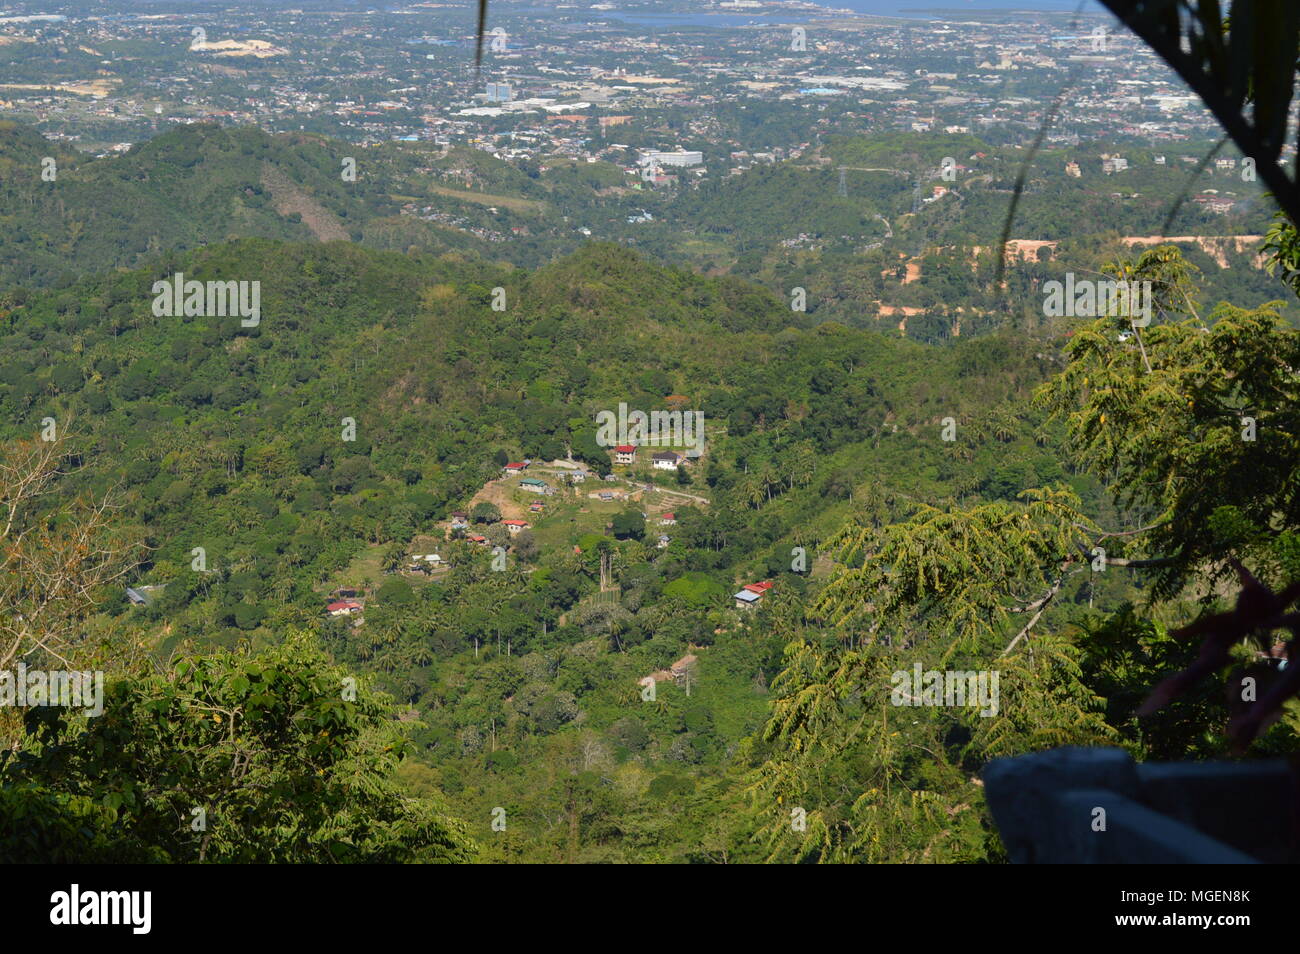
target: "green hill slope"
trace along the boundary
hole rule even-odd
[[[1027,341],[975,342],[947,351],[828,323],[814,327],[760,287],[656,266],[618,246],[593,245],[536,271],[374,251],[346,243],[307,244],[248,239],[169,257],[147,270],[112,272],[18,303],[7,315],[0,368],[0,406],[6,438],[34,434],[49,416],[70,432],[81,467],[62,482],[67,492],[114,493],[122,522],[140,526],[150,549],[133,582],[156,587],[148,607],[131,607],[119,591],[108,595],[100,625],[126,625],[162,656],[183,647],[275,646],[289,629],[313,630],[339,662],[372,672],[416,716],[417,761],[404,770],[411,789],[443,788],[463,818],[475,823],[504,801],[523,810],[493,858],[632,860],[644,848],[665,861],[692,857],[692,829],[652,839],[676,800],[716,797],[735,749],[767,716],[767,685],[780,669],[781,634],[738,618],[730,595],[742,581],[775,579],[783,601],[803,593],[809,579],[791,568],[791,547],[814,547],[884,486],[932,497],[976,489],[993,456],[1048,477],[1053,453],[1024,439],[956,461],[935,440],[940,417],[974,422],[997,403],[1018,401],[1043,372]],[[505,504],[528,502],[499,478],[502,461],[575,455],[608,472],[610,460],[594,440],[596,412],[618,406],[660,409],[671,394],[705,414],[706,456],[680,478],[638,466],[617,473],[657,487],[632,502],[598,502],[585,487],[547,497],[527,539],[512,538],[505,572],[494,571],[488,550],[444,537],[447,514],[486,493]],[[152,283],[177,272],[198,280],[261,281],[261,323],[245,329],[237,318],[155,317]],[[324,615],[330,592],[360,586],[367,600],[362,626]],[[637,681],[689,655],[691,676],[662,683],[656,705],[642,704]],[[451,567],[431,578],[391,571],[435,547]],[[571,831],[539,820],[588,802],[595,814]],[[608,550],[616,594],[599,600],[601,551]],[[647,827],[641,835],[605,829],[613,815]],[[671,509],[677,516],[661,549],[658,515]],[[560,767],[574,763],[580,780],[573,789]],[[600,779],[621,778],[616,798]]]

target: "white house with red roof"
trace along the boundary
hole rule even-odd
[[[501,521],[507,528],[510,534],[514,535],[519,533],[523,530],[529,528],[529,524],[526,521],[513,519]]]
[[[615,457],[615,463],[622,464],[630,464],[634,462],[637,449],[635,445],[625,444],[614,447]]]

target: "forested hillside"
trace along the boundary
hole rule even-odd
[[[1176,245],[1157,235],[1184,185],[1191,146],[1157,157],[1129,149],[1136,176],[1069,149],[1043,151],[1024,182],[1004,282],[995,285],[997,238],[1020,166],[1020,150],[965,135],[830,137],[802,155],[691,183],[642,181],[618,164],[557,157],[515,164],[477,150],[402,143],[359,149],[316,136],[185,125],[109,158],[81,157],[17,124],[0,125],[0,416],[1,669],[23,660],[105,672],[105,715],[4,706],[0,714],[0,856],[117,861],[1003,861],[978,778],[990,758],[1072,743],[1122,745],[1139,758],[1215,757],[1230,746],[1212,727],[1236,713],[1214,686],[1196,686],[1140,722],[1133,713],[1154,684],[1197,660],[1197,647],[1168,633],[1234,595],[1233,559],[1274,587],[1297,578],[1295,231],[1268,227],[1257,190],[1226,169],[1173,219]],[[1158,288],[1153,324],[1045,315],[1046,283],[1075,273],[1152,282]],[[599,417],[624,409],[701,415],[703,440],[639,446],[600,437]],[[897,687],[912,669],[999,674],[991,707],[935,706]],[[257,288],[258,314],[158,303],[176,280]],[[1243,646],[1213,659],[1232,679],[1277,677],[1272,658]],[[1293,748],[1298,724],[1290,709],[1251,750],[1257,756]]]
[[[1029,244],[1013,248],[1005,286],[995,286],[996,248],[1024,150],[989,145],[970,135],[899,134],[867,138],[838,136],[798,159],[756,165],[702,183],[651,187],[613,162],[579,163],[561,155],[539,162],[510,162],[476,149],[403,142],[360,148],[319,136],[193,124],[168,131],[117,156],[90,158],[74,154],[17,123],[0,124],[0,218],[10,238],[0,252],[0,278],[23,289],[65,285],[90,272],[143,265],[160,255],[240,238],[310,241],[350,240],[377,249],[438,254],[454,250],[470,258],[536,269],[598,239],[622,243],[660,261],[756,281],[788,301],[802,287],[809,318],[896,332],[927,343],[1037,323],[1041,283],[1140,251],[1162,235],[1214,237],[1202,243],[1179,241],[1180,250],[1199,270],[1205,299],[1255,305],[1285,297],[1285,288],[1264,270],[1260,251],[1269,220],[1263,194],[1234,167],[1191,176],[1200,154],[1189,145],[1162,153],[1125,149],[1133,165],[1112,175],[1101,170],[1103,150],[1046,149],[1035,158],[1018,205],[1011,237]],[[1189,181],[1199,181],[1204,191],[1188,200]],[[1226,212],[1196,200],[1227,201]]]
[[[1155,439],[1133,418],[1117,446],[1097,436],[1111,390],[1156,387],[1107,318],[1069,340],[1050,331],[997,333],[941,348],[809,317],[757,285],[660,266],[618,246],[595,244],[535,270],[425,254],[244,238],[8,299],[0,379],[9,473],[46,461],[45,497],[15,499],[21,525],[46,528],[50,553],[77,544],[60,509],[111,501],[92,522],[115,558],[71,615],[82,638],[64,648],[105,662],[120,705],[114,722],[65,723],[40,742],[34,723],[9,768],[8,812],[46,805],[51,822],[34,837],[49,851],[91,850],[97,857],[244,858],[254,831],[272,856],[574,861],[997,860],[1001,852],[974,780],[987,757],[1066,742],[1119,741],[1139,752],[1217,751],[1186,716],[1215,717],[1208,693],[1137,732],[1127,702],[1191,652],[1164,633],[1213,582],[1188,517],[1150,538],[1106,536],[1152,524],[1177,501],[1148,479],[1142,496],[1113,498],[1105,486],[1157,447],[1215,485],[1212,524],[1284,573],[1291,531],[1264,527],[1275,484],[1234,485],[1239,469],[1294,459],[1278,430],[1224,464],[1182,459],[1191,426],[1167,409]],[[213,773],[244,757],[293,791],[317,785],[293,764],[293,742],[270,728],[282,717],[320,719],[333,749],[318,752],[326,781],[357,751],[377,751],[360,790],[337,778],[340,816],[310,816],[311,847],[275,825],[277,808],[241,783],[145,790],[97,741],[112,731],[124,758],[148,749]],[[1283,362],[1296,337],[1265,312],[1218,310],[1209,337],[1171,317],[1150,332],[1146,353],[1176,394],[1193,385],[1181,369],[1208,360],[1226,382],[1262,347]],[[621,403],[650,410],[684,405],[705,415],[704,455],[670,473],[616,464],[596,440],[596,415]],[[983,669],[1002,668],[1002,720],[962,710],[889,706],[889,672],[919,663]],[[155,316],[153,284],[178,272],[195,279],[261,281],[261,319]],[[1145,606],[1151,577],[1120,559],[1153,546],[1178,559],[1178,575],[1159,577],[1164,605]],[[211,837],[199,844],[168,833],[166,818],[196,798],[213,807]],[[524,459],[555,493],[532,499],[502,465]],[[1191,417],[1219,421],[1231,394],[1194,391]],[[1194,283],[1176,255],[1144,256],[1133,267]],[[1114,565],[1100,573],[1069,554],[1105,542]],[[771,583],[757,610],[740,609],[732,593],[759,580]],[[356,676],[361,695],[335,711],[329,685]],[[1251,397],[1267,420],[1291,385]],[[347,808],[374,784],[383,809]],[[252,739],[222,735],[229,719],[253,725]],[[791,833],[790,805],[807,809],[808,831]],[[564,468],[587,466],[588,483],[568,484]],[[412,570],[413,558],[437,551],[436,569]],[[1273,748],[1295,733],[1287,720],[1268,737]],[[142,738],[144,711],[168,714]],[[364,609],[334,613],[342,592]],[[33,557],[12,543],[8,567]],[[1111,376],[1106,392],[1078,382]]]
[[[242,237],[291,239],[363,239],[367,225],[380,236],[398,209],[383,182],[373,175],[344,180],[344,158],[357,158],[357,149],[313,136],[271,136],[255,128],[230,130],[199,124],[186,126],[134,146],[124,155],[96,159],[77,155],[12,122],[0,124],[0,161],[7,173],[0,179],[0,218],[7,231],[0,271],[8,284],[30,286],[68,283],[79,275],[113,266],[133,266],[154,255]],[[448,232],[440,247],[458,243],[457,235]],[[444,231],[427,225],[421,231],[426,237]]]

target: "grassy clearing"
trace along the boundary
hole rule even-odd
[[[581,536],[590,533],[604,533],[606,524],[627,505],[625,501],[604,502],[587,498],[584,493],[575,499],[558,496],[546,498],[547,511],[542,515],[530,514],[535,538],[544,551],[570,549]]]
[[[521,214],[544,215],[547,211],[547,204],[543,201],[457,189],[438,185],[430,185],[430,191],[437,194],[481,205],[504,208]]]
[[[329,593],[340,587],[354,587],[360,589],[380,585],[384,578],[382,563],[384,544],[377,544],[365,548],[356,555],[348,566],[334,577],[332,581],[320,584],[316,588],[318,592]]]

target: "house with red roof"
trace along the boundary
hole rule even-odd
[[[630,464],[634,462],[637,449],[635,445],[626,445],[619,445],[614,448],[615,456],[615,463],[622,464]]]
[[[736,609],[753,609],[760,601],[773,584],[769,581],[746,584],[733,597],[736,602]]]

